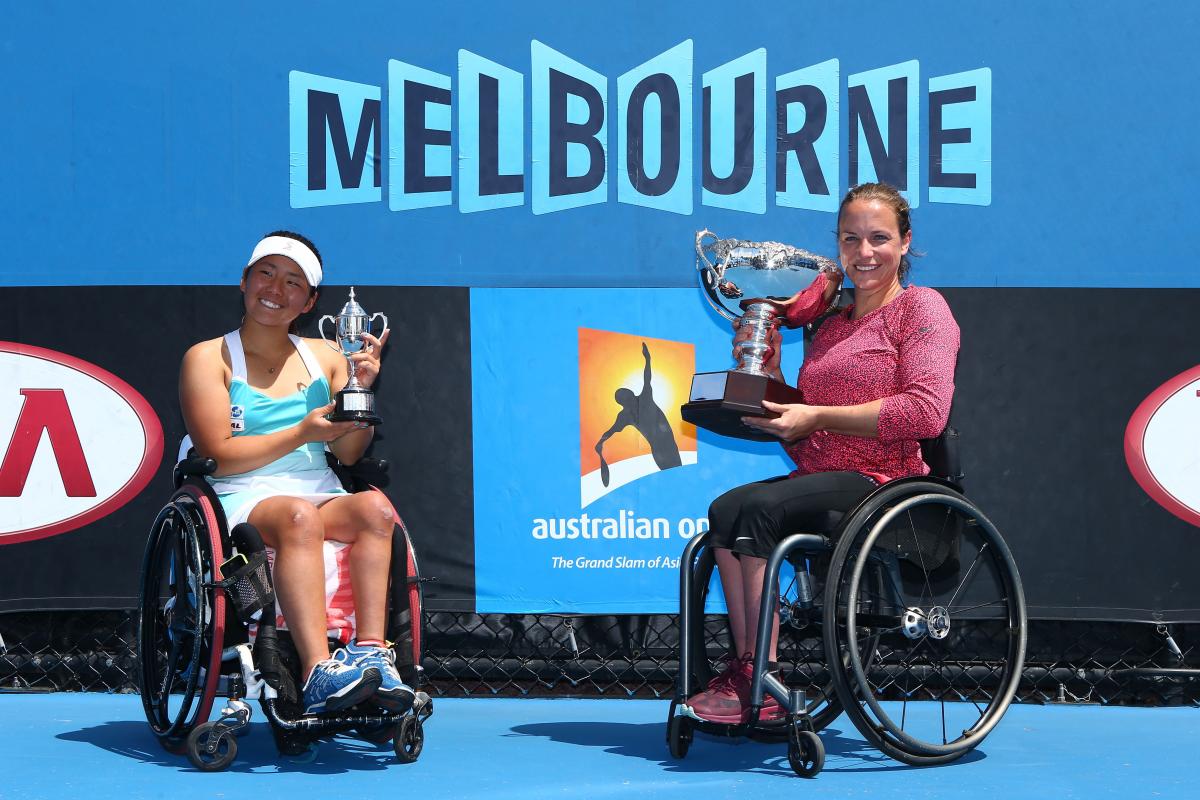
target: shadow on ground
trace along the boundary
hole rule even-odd
[[[245,734],[238,737],[238,750],[236,758],[227,771],[245,773],[297,772],[315,774],[337,774],[387,769],[397,763],[391,745],[375,746],[359,740],[342,737],[321,741],[315,754],[294,758],[281,756],[276,749],[266,722],[253,723]],[[58,734],[57,739],[90,745],[129,759],[186,772],[197,772],[184,753],[174,754],[163,749],[144,721],[112,721],[99,725]]]
[[[794,775],[787,761],[787,746],[785,742],[772,743],[712,736],[697,731],[686,758],[673,760],[667,749],[665,723],[587,722],[533,723],[511,727],[512,735],[539,737],[561,743],[600,748],[618,755],[642,759],[660,764],[668,771],[687,773],[752,771],[767,774]],[[851,773],[914,769],[887,757],[869,745],[853,731],[851,736],[839,728],[844,718],[819,734],[826,750],[825,772]],[[960,764],[974,762],[987,757],[977,748],[953,763]]]

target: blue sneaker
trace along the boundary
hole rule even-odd
[[[302,690],[305,714],[314,714],[341,711],[363,702],[374,695],[382,680],[379,670],[370,665],[359,666],[328,658],[318,663],[311,672]]]
[[[404,713],[412,706],[415,696],[414,691],[402,681],[395,667],[395,654],[391,648],[350,643],[344,646],[333,655],[334,659],[342,663],[370,670],[375,669],[381,677],[381,682],[375,692],[374,699],[382,707],[397,713]]]

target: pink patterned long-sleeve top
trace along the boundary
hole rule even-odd
[[[859,472],[881,481],[929,473],[920,451],[919,440],[937,436],[947,424],[954,387],[954,372],[960,339],[959,329],[944,298],[932,288],[910,286],[890,302],[857,320],[851,320],[849,310],[824,321],[808,348],[796,382],[806,404],[821,406],[855,405],[881,399],[877,438],[865,438],[820,431],[785,446],[797,466],[795,474],[845,470]]]

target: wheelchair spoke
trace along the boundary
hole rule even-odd
[[[1001,605],[1007,607],[1009,604],[1009,598],[1006,596],[991,601],[978,603],[970,606],[959,608],[948,606],[947,611],[956,614],[960,614],[979,609]]]
[[[917,527],[913,519],[911,508],[906,511],[908,519],[914,547],[917,553],[924,583],[924,591],[921,596],[921,600],[927,600],[932,603],[933,592],[929,579],[929,570],[925,564],[923,549],[917,534]]]
[[[159,688],[161,696],[160,701],[165,716],[166,710],[167,700],[173,687],[175,675],[177,674],[176,666],[176,661],[179,655],[180,640],[173,638],[168,656],[164,663],[164,668],[163,673],[160,679]]]
[[[947,604],[948,607],[953,605],[958,596],[961,591],[971,579],[977,570],[981,560],[990,547],[990,543],[985,542],[956,588]]]

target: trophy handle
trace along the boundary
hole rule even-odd
[[[697,266],[701,269],[716,269],[716,265],[708,259],[706,252],[714,246],[720,239],[715,233],[707,229],[704,229],[697,232],[695,238],[695,247],[698,261]],[[710,238],[711,242],[706,243],[705,238]]]
[[[369,332],[373,326],[374,321],[377,317],[382,318],[383,326],[381,330],[381,335],[383,331],[388,329],[389,325],[387,316],[381,312],[376,312],[368,319],[366,327]]]
[[[724,273],[724,263],[718,265],[709,260],[708,253],[712,251],[715,256],[714,249],[721,241],[714,232],[704,229],[697,232],[695,238],[695,248],[697,256],[696,266],[701,287],[710,304],[720,315],[732,322],[736,322],[741,318],[726,309],[716,298],[717,293],[721,293]]]
[[[325,315],[319,319],[317,326],[318,331],[323,341],[332,349],[336,352],[342,353],[342,349],[333,343],[325,334],[323,326],[327,319],[333,324],[336,339],[336,319],[331,315]]]

